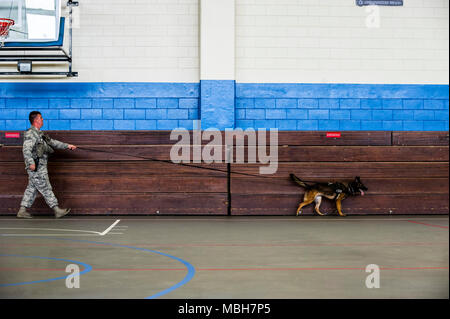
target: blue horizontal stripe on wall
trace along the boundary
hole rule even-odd
[[[214,126],[222,129],[230,127],[253,128],[277,128],[281,130],[413,130],[440,131],[449,129],[449,85],[317,84],[248,84],[231,81],[203,81],[199,83],[0,83],[0,130],[25,130],[29,125],[27,120],[30,110],[40,110],[45,120],[44,129],[59,130],[167,130],[179,127],[193,129],[193,121],[202,118],[202,129]]]
[[[237,83],[236,88],[236,127],[245,128],[277,128],[283,130],[419,130],[440,131],[449,129],[449,85],[394,85],[372,84],[251,84]]]
[[[0,83],[0,130],[24,130],[28,128],[28,115],[31,110],[38,110],[43,114],[44,122],[44,130],[167,130],[181,127],[191,130],[199,116],[199,96],[200,88],[198,83]]]

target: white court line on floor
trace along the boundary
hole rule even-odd
[[[100,233],[100,236],[104,236],[105,235],[115,227],[120,221],[121,220],[116,220],[112,225],[107,228],[104,232]]]
[[[37,230],[52,231],[56,231],[75,232],[79,232],[90,233],[99,235],[101,234],[100,232],[84,230],[65,229],[60,229],[62,228],[57,229],[49,228],[11,228],[7,227],[9,228],[0,228],[0,230]]]
[[[53,236],[68,236],[68,234],[0,234],[0,236],[5,237],[23,236],[30,237],[35,237],[46,236],[44,237]],[[100,235],[94,234],[70,234],[70,236],[98,236]],[[121,235],[124,233],[115,233],[111,232],[108,234],[113,235]]]
[[[100,236],[97,234],[69,234],[71,235],[65,234],[0,234],[0,236],[5,237],[23,236],[30,237],[35,237],[46,236],[44,237],[53,236]]]
[[[122,233],[114,233],[110,232],[121,220],[116,220],[112,225],[102,232],[92,231],[86,230],[68,229],[56,228],[58,229],[48,228],[26,228],[8,227],[4,227],[0,228],[0,230],[38,230],[43,231],[76,232],[80,232],[85,234],[70,234],[70,236],[104,236],[108,234],[108,233],[113,234],[124,234]],[[0,234],[0,236],[66,236],[69,234],[24,234],[9,233],[5,234]],[[118,231],[122,231],[119,228]]]

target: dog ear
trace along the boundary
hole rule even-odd
[[[360,181],[360,177],[358,176],[356,176],[355,180]]]

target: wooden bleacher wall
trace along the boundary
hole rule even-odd
[[[294,173],[303,179],[311,181],[326,181],[349,180],[359,175],[369,189],[364,197],[359,196],[347,199],[343,202],[343,211],[349,215],[397,214],[449,214],[449,132],[425,132],[355,131],[341,132],[341,138],[326,138],[326,132],[279,132],[279,161],[277,173],[265,178],[237,175],[232,172],[258,174],[260,164],[230,164],[231,174],[226,163],[209,164],[194,164],[219,169],[225,172],[192,168],[159,162],[148,161],[130,156],[81,150],[71,151],[56,151],[50,160],[49,169],[50,180],[61,207],[71,207],[73,215],[289,215],[295,215],[296,209],[304,191],[289,180],[289,173]],[[170,141],[170,131],[46,131],[53,138],[79,146],[111,152],[165,160],[169,160],[170,149],[176,141]],[[4,138],[6,132],[0,131],[0,156],[0,215],[16,215],[27,181],[22,152],[22,132],[19,139]],[[48,215],[52,213],[39,195],[31,211],[35,215]],[[335,207],[329,200],[323,200],[322,211],[332,213]],[[303,215],[313,215],[313,204],[304,209]],[[251,145],[245,145],[246,151]]]

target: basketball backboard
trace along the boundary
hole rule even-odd
[[[5,42],[41,42],[56,41],[59,36],[59,28],[61,12],[61,4],[60,0],[0,0],[0,18],[6,18],[14,20],[14,24],[10,29],[9,35]]]

